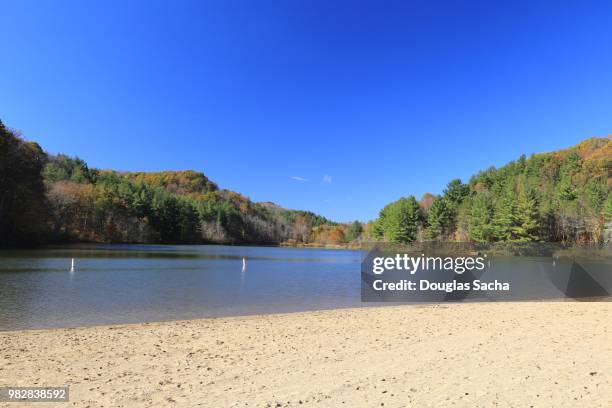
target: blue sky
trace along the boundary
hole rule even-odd
[[[272,201],[289,208],[309,209],[339,221],[374,218],[383,205],[402,196],[441,192],[450,178],[464,178],[491,165],[501,165],[525,153],[548,151],[572,145],[586,137],[609,135],[612,106],[612,6],[594,2],[571,2],[369,1],[165,1],[1,1],[3,18],[0,27],[0,119],[49,151],[78,155],[94,167],[144,171],[190,169],[202,171],[223,188],[234,189],[257,201]]]

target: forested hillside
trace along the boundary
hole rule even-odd
[[[562,151],[524,156],[500,168],[490,168],[475,175],[466,184],[457,179],[451,181],[441,196],[427,194],[419,201],[411,195],[384,206],[376,220],[368,223],[335,223],[311,212],[284,209],[272,203],[256,203],[236,192],[221,189],[203,174],[196,171],[130,172],[90,169],[83,160],[62,155],[48,155],[37,143],[25,141],[0,123],[0,245],[34,245],[38,243],[81,242],[188,243],[222,243],[343,245],[375,240],[403,243],[432,240],[486,242],[540,242],[599,243],[612,239],[612,138],[591,138]]]
[[[373,226],[373,234],[376,239],[403,243],[419,240],[469,241],[478,242],[537,242],[598,243],[609,240],[612,228],[612,138],[589,138],[571,148],[551,153],[535,154],[528,158],[524,156],[500,168],[490,168],[475,175],[465,184],[457,179],[451,181],[441,196],[426,195],[419,203],[414,196],[399,199],[383,208]]]
[[[209,243],[243,243],[278,244],[287,241],[298,244],[313,242],[328,243],[325,233],[328,229],[339,228],[337,224],[311,212],[284,209],[270,204],[258,204],[235,192],[220,189],[202,173],[191,171],[174,171],[150,173],[135,173],[90,169],[83,160],[60,155],[55,156],[47,154],[35,143],[23,141],[0,122],[0,245],[33,245],[39,243],[68,242]]]

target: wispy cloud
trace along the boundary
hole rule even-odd
[[[324,175],[322,179],[322,183],[327,184],[331,184],[332,182],[332,177],[329,175]]]
[[[309,180],[305,178],[298,176],[291,176],[290,178],[297,181],[304,182],[308,182]]]

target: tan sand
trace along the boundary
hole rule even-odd
[[[283,406],[305,406],[465,407],[515,406],[520,407],[612,407],[612,302],[592,303],[569,303],[492,303],[366,308],[289,314],[82,328],[8,332],[0,333],[0,385],[33,386],[70,386],[70,406],[115,407],[164,406],[170,407]],[[29,406],[67,406],[59,403],[36,403]]]

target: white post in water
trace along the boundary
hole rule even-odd
[[[246,273],[246,259],[247,258],[243,257],[242,262],[242,267],[240,277],[240,291],[242,292],[244,285]]]
[[[74,272],[75,268],[75,262],[74,258],[72,258],[70,272]]]

